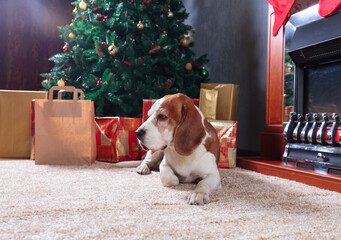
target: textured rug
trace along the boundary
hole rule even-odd
[[[133,168],[118,168],[114,164],[98,162],[89,167],[36,166],[33,161],[0,161],[0,239],[200,239],[341,239],[341,194],[274,177],[267,176],[238,168],[220,170],[223,187],[212,194],[210,204],[203,206],[190,206],[185,202],[188,192],[195,187],[191,184],[184,184],[170,188],[162,187],[157,172],[144,176],[137,175]]]

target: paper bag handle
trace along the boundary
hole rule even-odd
[[[80,89],[76,89],[75,87],[71,86],[67,86],[61,87],[57,86],[53,86],[49,91],[49,100],[53,100],[53,93],[54,91],[58,91],[58,95],[57,99],[61,99],[62,97],[62,93],[65,92],[73,92],[73,101],[79,100],[78,99],[78,93],[80,93],[80,100],[84,100],[84,92]]]

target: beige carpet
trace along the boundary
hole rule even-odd
[[[203,206],[189,206],[185,201],[187,194],[195,186],[189,184],[168,188],[162,187],[156,171],[146,177],[135,174],[134,169],[121,169],[109,163],[97,162],[90,167],[37,166],[31,161],[0,161],[0,239],[199,239],[341,239],[341,194],[274,177],[267,176],[237,168],[231,170],[225,169],[220,171],[223,187],[212,195],[210,204]]]

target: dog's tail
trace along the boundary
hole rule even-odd
[[[142,162],[142,160],[137,160],[139,161],[129,161],[119,162],[115,164],[115,166],[123,168],[135,168],[139,166]]]

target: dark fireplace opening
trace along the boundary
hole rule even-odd
[[[287,142],[283,158],[286,163],[294,164],[298,167],[327,172],[328,173],[341,174],[341,123],[340,119],[341,111],[341,12],[326,18],[320,17],[318,13],[318,7],[317,5],[293,15],[286,27],[291,28],[289,36],[286,30],[286,39],[290,44],[288,52],[295,66],[294,79],[293,108],[294,111],[290,113],[290,120],[286,125],[283,133],[284,137]]]
[[[330,116],[335,113],[341,114],[341,61],[340,61],[304,68],[304,73],[303,79],[304,79],[302,96],[303,98],[303,113],[326,113]]]

